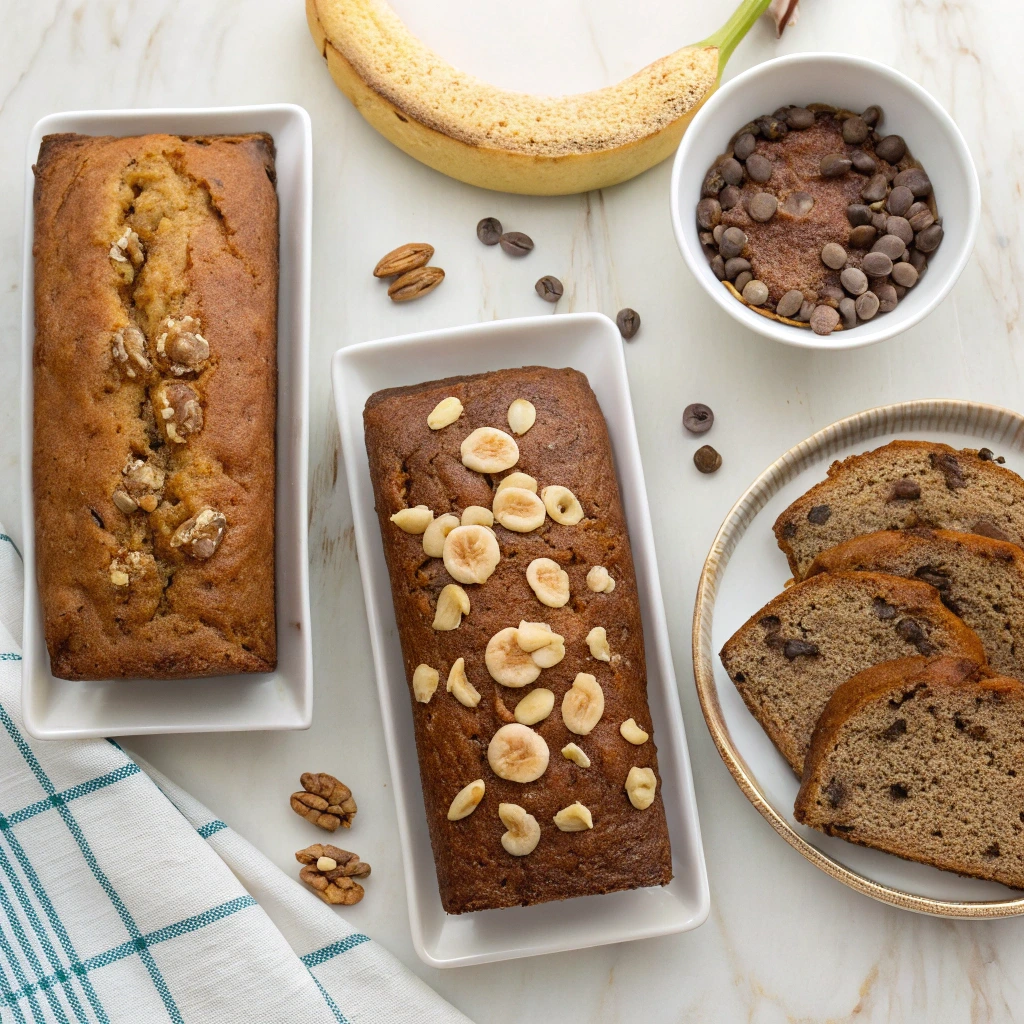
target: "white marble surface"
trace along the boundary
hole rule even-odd
[[[888,401],[931,396],[967,397],[1020,408],[1022,359],[1022,124],[1017,108],[1024,81],[1019,51],[1024,21],[1014,0],[804,0],[802,21],[781,43],[762,22],[734,55],[729,74],[782,52],[845,49],[889,62],[929,88],[957,119],[979,164],[985,207],[976,254],[951,297],[919,327],[885,345],[840,355],[789,350],[748,334],[713,305],[684,270],[668,222],[668,164],[606,192],[547,201],[490,194],[450,181],[414,163],[372,132],[335,89],[308,38],[299,0],[0,1],[0,347],[7,400],[0,407],[0,520],[19,538],[17,398],[24,142],[35,119],[54,110],[93,107],[225,104],[287,100],[306,105],[314,124],[315,198],[310,547],[317,697],[315,726],[305,734],[152,738],[133,745],[287,869],[312,836],[287,807],[287,796],[302,770],[331,770],[353,785],[361,803],[357,826],[342,838],[375,867],[364,902],[346,913],[478,1022],[572,1018],[595,1022],[1010,1021],[1024,1017],[1024,922],[953,923],[908,915],[857,896],[815,870],[779,839],[741,795],[717,756],[698,709],[689,662],[689,626],[697,574],[714,532],[738,492],[782,450],[840,416]],[[491,318],[550,313],[531,286],[545,272],[560,276],[567,289],[557,311],[639,309],[645,324],[627,353],[710,872],[713,908],[707,925],[685,936],[444,973],[420,966],[411,948],[383,744],[326,370],[332,349],[364,339]],[[568,90],[611,82],[665,51],[708,34],[724,19],[732,1],[520,0],[497,21],[494,5],[464,0],[401,0],[397,9],[440,52],[503,85]],[[368,272],[382,252],[409,239],[430,239],[449,278],[430,298],[403,308],[391,305]],[[717,476],[700,478],[689,459],[696,444],[679,429],[680,410],[694,399],[710,403],[719,418],[709,439],[725,456]],[[489,213],[535,237],[537,251],[519,263],[477,243],[472,227]]]

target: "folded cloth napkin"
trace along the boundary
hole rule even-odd
[[[344,920],[173,783],[131,757],[114,741],[31,741],[21,726],[20,655],[23,571],[14,543],[0,528],[0,1022],[76,1024],[251,1024],[255,1022],[385,1024],[396,1022],[462,1023],[468,1021],[374,941],[349,927]]]

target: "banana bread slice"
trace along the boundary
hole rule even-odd
[[[724,666],[750,710],[797,774],[802,774],[806,752],[818,717],[837,687],[858,672],[874,664],[906,656],[950,654],[985,663],[984,649],[978,637],[941,602],[938,591],[927,583],[879,573],[839,572],[817,575],[783,592],[748,620],[726,643],[720,655]]]
[[[846,570],[873,571],[920,579],[936,587],[944,604],[978,634],[992,669],[1024,680],[1024,552],[1016,545],[977,535],[920,527],[905,531],[882,531],[849,540],[818,555],[808,571],[808,575]]]
[[[778,518],[773,529],[796,580],[804,579],[815,557],[823,551],[853,537],[882,530],[926,526],[980,534],[1024,546],[1024,479],[995,462],[990,450],[958,450],[939,443],[897,440],[877,449],[831,464],[826,478],[790,505]]]
[[[840,686],[828,703],[814,733],[794,811],[797,820],[822,832],[947,870],[1024,889],[1024,770],[1024,685],[965,659],[912,657],[884,663],[863,671]]]

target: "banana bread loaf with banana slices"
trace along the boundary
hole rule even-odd
[[[956,449],[937,442],[896,440],[875,450],[832,463],[825,479],[796,500],[778,518],[773,528],[780,548],[787,556],[794,578],[803,580],[816,556],[825,550],[851,538],[876,531],[924,526],[980,534],[1024,546],[1024,479],[999,464],[990,450]]]
[[[410,695],[425,806],[442,904],[450,914],[666,884],[672,878],[671,855],[647,694],[642,624],[630,547],[605,421],[586,377],[575,370],[526,367],[390,389],[370,396],[364,412],[365,440]]]
[[[51,672],[66,679],[174,678],[272,670],[276,664],[274,532],[278,230],[273,141],[265,134],[198,137],[155,135],[123,138],[62,135],[44,137],[35,168],[34,219],[35,314],[33,475],[37,572]]]
[[[950,654],[985,663],[984,649],[978,637],[941,602],[938,591],[927,583],[879,573],[845,571],[817,575],[784,591],[752,616],[727,642],[721,651],[721,662],[753,715],[797,774],[803,773],[804,761],[817,719],[836,688],[859,671],[877,663],[911,655]]]
[[[818,555],[808,571],[808,575],[847,570],[880,572],[919,579],[935,587],[945,605],[973,629],[983,644],[990,666],[998,672],[1024,680],[1024,551],[1013,544],[978,535],[919,527],[901,531],[883,531],[852,539]]]
[[[814,732],[795,809],[795,819],[822,832],[946,870],[1024,889],[1024,830],[1021,825],[1024,791],[1021,755],[1024,748],[1024,686],[1019,680],[1001,676],[969,659],[910,657],[872,666],[842,684],[831,697]]]

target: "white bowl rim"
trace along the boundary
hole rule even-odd
[[[980,185],[973,158],[960,130],[949,114],[929,92],[908,76],[883,63],[865,57],[829,51],[811,51],[778,57],[752,67],[720,86],[697,112],[683,136],[674,158],[670,188],[670,203],[673,231],[684,260],[705,291],[732,317],[755,332],[785,344],[815,350],[848,350],[881,342],[910,329],[931,313],[950,292],[973,252],[981,215]],[[723,289],[711,289],[701,271],[706,261],[691,249],[684,225],[689,222],[689,213],[684,220],[679,199],[684,167],[694,140],[728,95],[778,68],[826,61],[872,72],[907,89],[923,104],[950,140],[962,166],[968,184],[967,215],[963,239],[954,264],[946,273],[928,302],[907,318],[887,325],[888,314],[850,331],[835,332],[825,339],[810,332],[785,325],[749,310]]]

